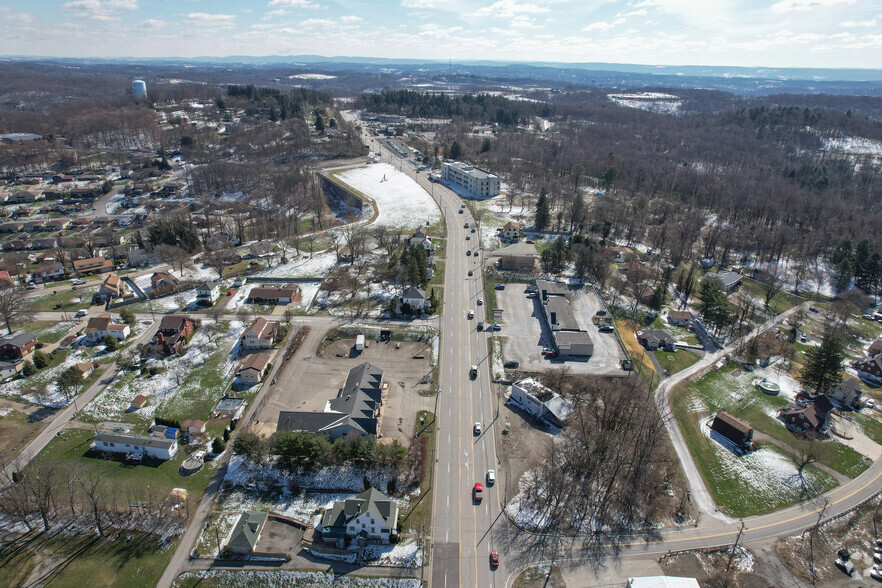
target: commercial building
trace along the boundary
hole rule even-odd
[[[495,196],[499,193],[500,185],[499,177],[494,174],[473,166],[460,162],[443,162],[441,173],[441,179],[443,183],[463,190],[476,197],[487,198]]]
[[[561,357],[574,356],[591,356],[594,352],[594,345],[587,331],[582,328],[576,318],[571,305],[569,288],[563,284],[538,279],[536,283],[543,312],[543,316],[552,335],[556,353]]]

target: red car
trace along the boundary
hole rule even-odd
[[[491,567],[497,567],[499,564],[499,557],[498,552],[494,550],[495,551],[491,551],[490,556],[490,563]]]
[[[477,502],[481,502],[483,495],[483,488],[482,483],[476,482],[473,489],[474,500]]]

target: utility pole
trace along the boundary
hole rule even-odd
[[[731,550],[728,561],[725,574],[725,586],[728,586],[729,582],[731,566],[736,552],[738,548],[741,537],[745,528],[745,525],[742,519],[741,526]]]

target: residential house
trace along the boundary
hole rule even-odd
[[[53,237],[46,238],[40,238],[32,240],[32,249],[37,250],[42,250],[51,249],[53,250],[58,248],[58,242],[57,238]]]
[[[207,240],[206,246],[209,251],[216,251],[238,246],[240,242],[237,238],[225,233],[214,235]],[[242,256],[238,256],[240,262]]]
[[[97,451],[130,454],[136,458],[147,457],[164,460],[172,459],[178,454],[179,447],[176,439],[159,438],[154,436],[146,436],[123,433],[102,432],[95,435],[93,446]]]
[[[426,228],[422,227],[414,231],[410,236],[405,238],[405,246],[420,246],[424,247],[429,255],[431,255],[433,251],[433,245]]]
[[[425,291],[419,288],[413,287],[409,287],[402,295],[400,299],[400,303],[409,305],[413,311],[424,310],[428,302]]]
[[[62,264],[54,261],[44,261],[39,264],[32,277],[35,282],[40,282],[63,279],[66,274]]]
[[[114,273],[110,273],[105,279],[95,295],[96,299],[104,301],[118,298],[124,295],[126,291],[126,287],[120,277]]]
[[[870,345],[867,352],[869,356],[873,356],[879,354],[882,350],[882,338],[877,339],[872,343]]]
[[[258,317],[244,332],[241,338],[243,348],[248,350],[259,349],[267,349],[271,348],[275,338],[275,334],[280,324],[275,321],[268,321],[262,317]]]
[[[248,511],[241,514],[236,524],[231,531],[226,541],[223,550],[231,554],[246,555],[253,555],[255,552],[268,518],[267,512],[253,511]]]
[[[288,304],[298,295],[299,289],[298,285],[289,284],[282,286],[262,286],[252,288],[248,295],[247,302],[261,304]]]
[[[193,437],[204,435],[206,430],[206,421],[195,419],[185,419],[181,424],[181,431]]]
[[[501,231],[501,236],[504,241],[517,241],[522,237],[523,233],[518,223],[514,221],[508,221],[503,227]]]
[[[0,232],[5,233],[14,233],[21,232],[24,227],[24,223],[17,221],[12,222],[7,222],[0,225]]]
[[[11,362],[7,361],[0,361],[0,381],[3,381],[16,375],[17,374],[16,363]]]
[[[161,262],[162,260],[160,256],[153,252],[149,252],[143,249],[135,248],[126,252],[126,258],[129,265],[137,267],[151,265],[155,265]]]
[[[740,273],[729,271],[728,272],[712,273],[705,274],[704,278],[718,282],[726,294],[730,294],[736,290],[742,283],[743,277]]]
[[[829,397],[837,401],[842,405],[848,407],[853,407],[860,402],[863,391],[859,383],[852,378],[845,379],[830,390]]]
[[[97,273],[104,273],[112,271],[114,268],[112,260],[104,259],[106,258],[100,256],[85,259],[73,260],[74,271],[80,276],[91,275]]]
[[[788,427],[805,434],[813,436],[826,433],[827,417],[834,407],[828,397],[824,395],[819,395],[806,402],[800,402],[787,405],[779,410],[779,417]]]
[[[0,289],[8,288],[13,286],[13,280],[8,270],[0,270]]]
[[[174,314],[164,316],[158,328],[157,332],[154,336],[149,347],[149,351],[152,355],[162,357],[174,354],[179,353],[196,327],[195,320],[185,315]]]
[[[142,394],[138,394],[131,402],[129,409],[129,411],[133,411],[138,410],[142,408],[146,405],[147,401],[147,397]]]
[[[710,429],[741,448],[746,449],[753,443],[753,428],[743,421],[726,412],[720,412],[714,418],[711,424]]]
[[[656,350],[675,351],[675,345],[676,341],[672,335],[665,330],[659,329],[647,329],[636,332],[638,342],[646,349],[652,351]]]
[[[93,373],[97,365],[101,365],[93,362],[82,362],[74,364],[73,368],[80,372],[83,378],[86,378]]]
[[[45,221],[41,220],[35,220],[33,221],[28,221],[24,222],[24,231],[30,233],[42,232],[45,227]]]
[[[196,285],[196,298],[197,304],[204,306],[211,306],[219,295],[219,286],[216,282],[210,281],[206,281]]]
[[[240,364],[240,368],[237,375],[242,382],[253,384],[261,383],[269,368],[269,364],[270,356],[265,353],[257,353],[248,355],[244,361]]]
[[[0,337],[0,356],[13,359],[20,359],[31,353],[36,346],[37,340],[35,336],[25,331],[22,331]]]
[[[369,541],[389,544],[391,535],[397,533],[398,516],[399,510],[396,502],[375,488],[368,488],[356,497],[334,502],[331,508],[324,512],[321,522],[321,530],[324,541],[342,546],[346,539],[360,539],[363,543]]]
[[[613,260],[616,263],[625,263],[633,261],[636,259],[636,256],[632,249],[628,247],[614,247],[610,249],[616,254]]]
[[[519,405],[527,412],[557,427],[562,427],[572,411],[572,405],[555,392],[530,377],[514,383],[510,388],[509,399]]]
[[[3,251],[24,251],[30,248],[31,244],[28,240],[15,239],[7,242],[3,244]]]
[[[109,313],[104,313],[95,317],[91,317],[88,322],[85,331],[85,341],[90,344],[97,344],[103,341],[107,335],[112,335],[119,341],[125,340],[130,333],[129,325],[119,322],[114,322]]]
[[[328,435],[331,441],[354,434],[364,437],[377,436],[379,411],[382,404],[383,378],[383,370],[366,362],[350,370],[344,387],[339,390],[337,397],[329,401],[324,412],[290,411],[280,411],[277,429]]]
[[[876,386],[882,386],[882,353],[877,354],[869,357],[863,361],[853,365],[859,377],[866,382]]]
[[[521,242],[500,249],[494,252],[494,256],[499,256],[499,269],[518,272],[532,273],[536,268],[536,264],[540,257],[536,249],[534,244]]]
[[[64,230],[70,226],[71,222],[69,219],[63,218],[50,219],[46,224],[46,229],[53,231],[60,231]]]
[[[558,355],[564,357],[580,357],[593,355],[594,346],[589,334],[580,324],[575,315],[570,300],[571,295],[568,287],[564,284],[543,280],[537,280],[536,284],[543,318],[552,334],[552,342]]]
[[[43,198],[42,197],[42,191],[29,189],[27,190],[20,190],[9,194],[7,201],[10,204],[16,204],[31,203]]]
[[[667,321],[670,325],[690,329],[692,326],[692,314],[687,310],[679,311],[681,310],[673,310],[668,313]]]
[[[165,290],[174,288],[178,284],[179,280],[171,274],[166,272],[156,272],[151,277],[151,285],[154,290]]]

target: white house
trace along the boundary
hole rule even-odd
[[[526,411],[561,428],[572,410],[571,404],[553,391],[532,378],[527,378],[513,384],[510,391],[510,400],[518,404]]]
[[[502,230],[501,235],[504,240],[511,241],[516,241],[522,237],[523,233],[518,223],[514,221],[509,221],[503,226]]]
[[[268,321],[262,317],[258,317],[244,332],[242,336],[242,344],[245,349],[268,349],[272,347],[275,333],[280,323],[273,321]]]
[[[204,303],[212,304],[219,297],[219,285],[215,282],[207,281],[201,283],[196,286],[196,294],[197,304],[205,302]]]
[[[122,323],[114,323],[109,313],[104,313],[98,316],[90,318],[85,331],[85,341],[92,344],[100,342],[108,335],[114,336],[118,341],[122,341],[126,339],[130,333],[129,325]]]
[[[264,353],[251,354],[243,361],[237,374],[242,382],[253,384],[260,383],[265,375],[269,366],[269,362],[270,358],[268,354]]]
[[[371,541],[389,543],[391,534],[396,532],[398,517],[398,506],[393,500],[374,488],[369,488],[354,498],[349,498],[343,501],[335,501],[332,507],[326,510],[321,520],[321,530],[325,541],[342,543],[344,537],[356,538],[360,537]]]
[[[414,310],[423,310],[428,302],[424,290],[418,288],[410,287],[401,295],[401,304],[407,304]]]
[[[101,432],[96,435],[94,441],[94,448],[100,451],[131,454],[137,457],[149,457],[166,460],[176,457],[179,449],[176,439],[172,439],[121,433],[113,433]]]

